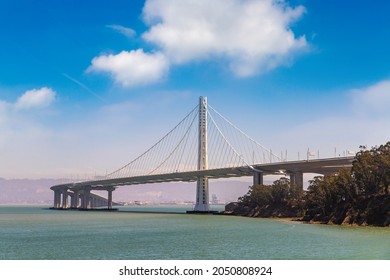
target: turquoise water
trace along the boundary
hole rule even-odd
[[[284,259],[288,260],[321,259],[385,259],[390,260],[390,228],[311,225],[279,220],[224,216],[182,214],[188,207],[128,207],[116,212],[55,211],[39,206],[20,207],[12,206],[0,206],[0,259],[22,259],[26,260],[53,259],[78,260],[99,259],[168,259]],[[157,211],[178,213],[154,213]],[[149,210],[153,213],[144,213]]]

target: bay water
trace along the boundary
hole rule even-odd
[[[382,260],[390,260],[390,228],[343,226],[304,224],[287,220],[254,218],[214,215],[201,215],[185,214],[185,210],[192,210],[190,206],[144,206],[122,207],[116,212],[90,211],[68,211],[51,210],[44,206],[0,206],[0,260],[95,260],[99,259],[116,260],[153,260],[157,259],[168,260],[174,259],[183,260],[246,260],[250,259],[257,260],[263,259],[272,260],[333,260],[354,259],[367,260],[371,259]]]

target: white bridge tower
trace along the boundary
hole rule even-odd
[[[202,97],[202,95],[199,99],[199,112],[198,143],[198,170],[207,170],[208,168],[207,134],[207,97]],[[209,204],[209,190],[208,177],[198,177],[197,183],[196,198],[196,203],[194,211],[199,212],[206,212],[210,211]]]

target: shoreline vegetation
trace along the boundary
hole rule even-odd
[[[225,209],[226,214],[241,216],[269,218],[286,218],[307,223],[314,223],[344,225],[373,226],[390,227],[390,141],[385,144],[368,150],[362,145],[354,160],[351,169],[342,169],[335,174],[315,177],[309,181],[309,185],[306,191],[290,183],[289,178],[282,178],[276,181],[271,185],[254,185],[250,187],[248,193],[241,197],[235,202],[228,204]]]

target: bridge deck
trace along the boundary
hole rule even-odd
[[[164,174],[160,174],[141,176],[129,177],[78,182],[58,185],[51,187],[52,190],[64,188],[75,189],[81,189],[85,186],[90,186],[95,190],[105,190],[109,187],[129,185],[144,184],[167,182],[191,182],[195,181],[200,177],[204,177],[206,176],[211,179],[251,176],[257,172],[261,172],[265,175],[270,174],[291,173],[290,174],[298,172],[307,173],[330,174],[336,172],[342,168],[351,168],[354,157],[340,157],[334,158],[312,160],[308,160],[284,162],[261,164],[256,164],[250,167],[246,166],[196,171],[183,172]]]

